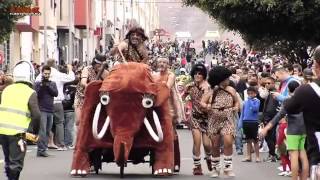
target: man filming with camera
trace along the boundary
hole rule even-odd
[[[38,95],[38,100],[41,113],[41,117],[39,135],[37,155],[39,157],[47,157],[49,156],[46,150],[48,146],[49,133],[50,133],[52,127],[53,121],[53,115],[54,109],[53,105],[54,97],[58,97],[58,90],[55,82],[49,80],[51,72],[51,67],[46,65],[42,69],[42,80],[35,83],[35,89]]]

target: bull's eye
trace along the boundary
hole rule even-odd
[[[100,101],[102,105],[106,105],[109,104],[110,100],[110,97],[108,93],[103,93],[105,94],[101,94],[100,97]]]
[[[143,97],[142,102],[143,107],[146,108],[151,108],[153,105],[153,98],[151,97],[145,97],[147,96]]]

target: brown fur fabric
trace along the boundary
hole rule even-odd
[[[129,153],[133,150],[139,148],[154,150],[154,162],[153,167],[155,170],[160,169],[173,169],[173,134],[172,119],[169,113],[168,100],[169,94],[169,90],[165,84],[154,82],[147,65],[141,63],[130,62],[130,63],[117,65],[103,82],[99,81],[95,81],[89,84],[86,90],[81,123],[79,127],[75,151],[73,157],[72,170],[85,170],[89,173],[90,163],[89,152],[95,149],[100,148],[112,150],[110,156],[114,156],[114,160],[118,162],[120,144],[123,143],[125,146],[125,160],[135,160],[135,155]],[[92,122],[95,109],[101,99],[98,94],[108,92],[110,97],[110,103],[101,109],[99,121],[99,132],[107,116],[110,116],[110,124],[104,137],[100,141],[94,138],[92,132]],[[164,135],[163,141],[158,143],[153,140],[146,129],[143,122],[146,116],[155,131],[155,127],[151,111],[155,111],[158,115]],[[148,109],[142,106],[142,99],[144,94],[152,94],[155,98],[154,106]]]

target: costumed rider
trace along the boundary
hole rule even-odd
[[[115,56],[117,62],[139,62],[147,64],[149,59],[148,52],[147,48],[144,42],[149,39],[148,38],[145,34],[144,30],[140,27],[132,27],[126,35],[124,40],[117,45],[116,45],[111,49],[110,54],[111,56]]]
[[[26,137],[26,133],[28,129],[32,129],[32,134],[38,134],[41,114],[39,109],[37,96],[36,92],[32,89],[34,78],[34,70],[32,64],[26,61],[21,61],[14,66],[13,75],[15,83],[6,87],[3,91],[1,96],[0,113],[0,140],[5,158],[5,170],[8,180],[18,180],[23,167],[25,154],[26,154],[26,145],[25,141]]]

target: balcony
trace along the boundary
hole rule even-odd
[[[94,1],[90,0],[76,0],[75,3],[74,7],[75,11],[74,13],[75,17],[75,21],[74,23],[76,28],[81,29],[86,29],[87,27],[87,21],[86,23],[87,17],[86,19],[87,12],[87,8],[88,10],[89,16],[89,21],[90,29],[93,29],[93,25],[92,20],[93,19],[92,14],[92,3],[94,3]],[[88,4],[88,8],[87,7]]]

